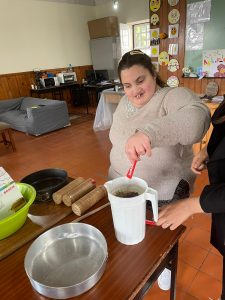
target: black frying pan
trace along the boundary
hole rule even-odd
[[[50,201],[52,198],[52,194],[68,183],[68,176],[66,171],[62,169],[59,169],[56,168],[52,169],[44,169],[31,174],[25,177],[20,181],[31,185],[35,188],[37,193],[35,201],[45,202],[46,201]]]

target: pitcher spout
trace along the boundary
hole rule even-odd
[[[112,187],[112,180],[109,181],[104,183],[104,187],[105,187],[108,193],[110,190],[111,185]]]

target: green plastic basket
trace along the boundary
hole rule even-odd
[[[15,213],[1,220],[0,221],[0,240],[1,240],[11,235],[21,228],[25,222],[27,217],[29,208],[35,199],[36,197],[36,191],[32,186],[25,183],[16,183],[19,188],[23,196],[27,202],[24,206]]]

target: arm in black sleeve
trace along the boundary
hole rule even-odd
[[[218,184],[206,185],[202,192],[200,198],[200,205],[204,212],[211,213],[225,213],[225,183],[222,183]]]

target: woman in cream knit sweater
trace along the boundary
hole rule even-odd
[[[124,88],[125,95],[120,101],[116,111],[113,116],[113,123],[110,132],[110,138],[112,145],[110,156],[111,165],[109,171],[109,177],[114,178],[125,175],[131,164],[135,160],[139,160],[135,170],[135,176],[139,177],[145,180],[149,186],[157,190],[159,195],[159,200],[171,200],[178,185],[182,179],[187,181],[191,187],[196,177],[190,168],[193,156],[192,149],[192,145],[200,141],[205,134],[209,126],[210,120],[210,114],[208,109],[193,92],[183,87],[174,88],[164,87],[164,85],[155,72],[150,57],[139,50],[134,50],[125,54],[122,58],[119,64],[118,69],[119,76]]]
[[[123,55],[118,67],[118,73],[126,95],[121,99],[117,108],[113,116],[113,122],[110,132],[110,138],[112,145],[110,156],[111,165],[109,171],[109,177],[111,179],[125,175],[133,162],[138,160],[134,175],[145,180],[149,186],[158,191],[159,200],[159,206],[166,204],[174,200],[189,197],[189,188],[191,188],[194,182],[195,176],[190,168],[193,156],[192,149],[192,145],[200,141],[205,134],[209,126],[210,120],[210,114],[208,109],[193,92],[185,88],[180,87],[176,88],[167,88],[157,75],[152,64],[150,57],[139,50],[133,50]],[[170,289],[171,273],[166,267],[158,279],[159,287],[164,290]]]
[[[210,114],[208,109],[193,92],[183,87],[174,88],[166,87],[157,75],[152,64],[150,57],[139,50],[134,50],[125,54],[120,61],[118,68],[118,73],[125,92],[125,96],[121,100],[113,116],[113,123],[110,132],[110,138],[112,145],[110,156],[111,165],[109,171],[109,177],[111,179],[125,175],[133,162],[138,160],[134,175],[145,180],[149,186],[158,191],[159,200],[159,205],[163,205],[168,203],[175,199],[188,198],[190,189],[194,182],[195,176],[190,168],[193,156],[192,149],[192,145],[200,141],[205,134],[209,126],[210,120]],[[159,277],[158,282],[161,289],[166,290],[170,289],[170,282],[171,272],[166,268]]]

